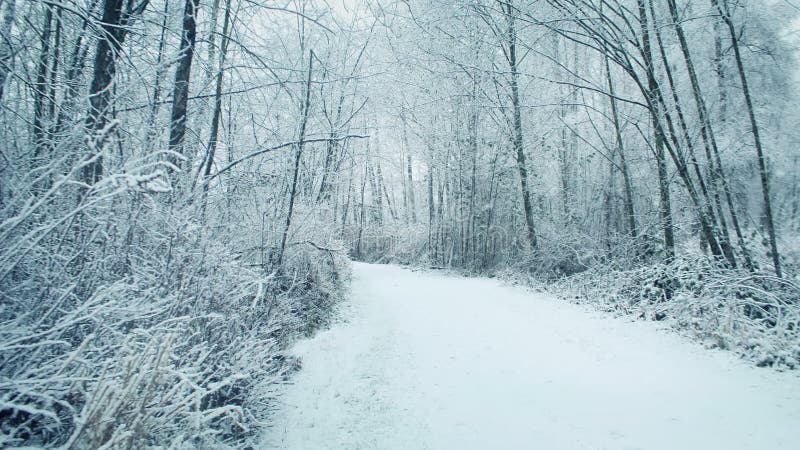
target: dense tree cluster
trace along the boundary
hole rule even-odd
[[[523,260],[552,275],[573,273],[609,259],[629,266],[703,251],[724,266],[784,275],[783,265],[796,265],[797,202],[795,114],[791,106],[796,97],[791,5],[777,2],[766,7],[745,2],[715,1],[484,1],[468,2],[413,2],[395,9],[387,31],[388,79],[399,88],[387,101],[395,113],[386,120],[401,151],[391,151],[394,171],[412,190],[404,189],[399,223],[420,222],[428,229],[426,234],[412,228],[404,234],[429,241],[415,251],[391,229],[373,243],[377,254],[423,254],[434,265],[482,270]],[[405,158],[413,158],[416,184],[405,173]]]
[[[258,438],[259,425],[266,423],[275,388],[296,365],[282,354],[292,341],[325,323],[348,278],[344,252],[331,231],[317,226],[307,182],[323,169],[307,170],[329,147],[329,166],[346,164],[335,149],[353,137],[346,127],[362,101],[351,82],[357,69],[349,63],[359,29],[319,7],[302,2],[277,6],[227,0],[147,1],[97,0],[37,1],[2,1],[0,72],[2,76],[0,213],[0,445],[78,448],[137,448],[170,444],[184,447],[237,446]]]

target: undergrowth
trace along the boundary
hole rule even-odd
[[[37,180],[17,183],[29,190],[15,192],[2,207],[0,225],[0,429],[0,447],[77,448],[243,448],[256,442],[259,428],[267,423],[276,389],[297,366],[284,352],[290,343],[324,325],[349,276],[347,261],[343,254],[301,245],[290,246],[281,265],[259,263],[236,252],[230,240],[242,231],[212,230],[203,224],[195,207],[171,202],[127,175],[109,176],[88,191],[74,188],[71,173],[44,189],[37,189]]]
[[[790,278],[778,278],[769,273],[724,268],[702,255],[678,257],[670,263],[648,263],[636,268],[616,269],[606,265],[598,265],[576,274],[544,282],[535,276],[512,270],[501,271],[501,276],[511,281],[539,287],[559,297],[576,303],[587,304],[601,310],[651,321],[662,321],[710,347],[728,350],[759,366],[767,366],[779,369],[800,369],[800,283]]]

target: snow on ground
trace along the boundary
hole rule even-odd
[[[795,374],[751,367],[726,352],[707,350],[653,324],[618,319],[490,279],[468,279],[381,265],[354,264],[352,296],[343,309],[343,321],[293,349],[304,365],[286,389],[272,429],[265,436],[263,448],[311,449],[685,449],[800,449],[800,378]]]

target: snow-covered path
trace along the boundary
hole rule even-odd
[[[387,266],[354,264],[352,295],[343,312],[346,320],[297,345],[294,352],[302,358],[303,368],[286,389],[274,427],[264,438],[264,448],[311,449],[682,449],[800,449],[800,377],[751,367],[724,352],[706,350],[652,324],[617,319],[519,288],[508,287],[496,280],[457,278]]]

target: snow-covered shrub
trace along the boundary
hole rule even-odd
[[[203,225],[196,206],[182,203],[160,189],[169,185],[162,173],[108,175],[92,187],[79,184],[80,165],[61,160],[51,163],[43,177],[39,171],[17,181],[0,212],[0,447],[29,446],[48,448],[240,447],[255,436],[256,427],[266,422],[275,387],[296,367],[282,352],[291,341],[321,325],[347,276],[346,262],[340,252],[295,246],[288,250],[284,267],[251,264],[231,248],[227,238]]]
[[[365,227],[360,233],[356,230],[350,230],[349,239],[351,243],[350,251],[353,257],[359,260],[377,263],[432,265],[434,260],[431,254],[431,250],[428,246],[428,229],[423,223],[406,223],[382,227]]]
[[[592,303],[605,310],[620,312],[648,320],[665,321],[711,346],[730,350],[759,365],[787,368],[800,368],[800,284],[788,278],[778,278],[768,273],[722,268],[704,255],[678,257],[669,264],[652,264],[630,270],[611,270],[599,266],[588,272],[562,280],[551,290],[573,301]]]
[[[344,250],[338,248],[323,248],[309,241],[295,244],[288,249],[281,271],[280,282],[275,284],[272,288],[284,292],[286,299],[278,303],[286,316],[291,317],[295,324],[294,329],[302,331],[304,335],[310,335],[314,330],[328,325],[333,305],[350,280],[349,266]]]

